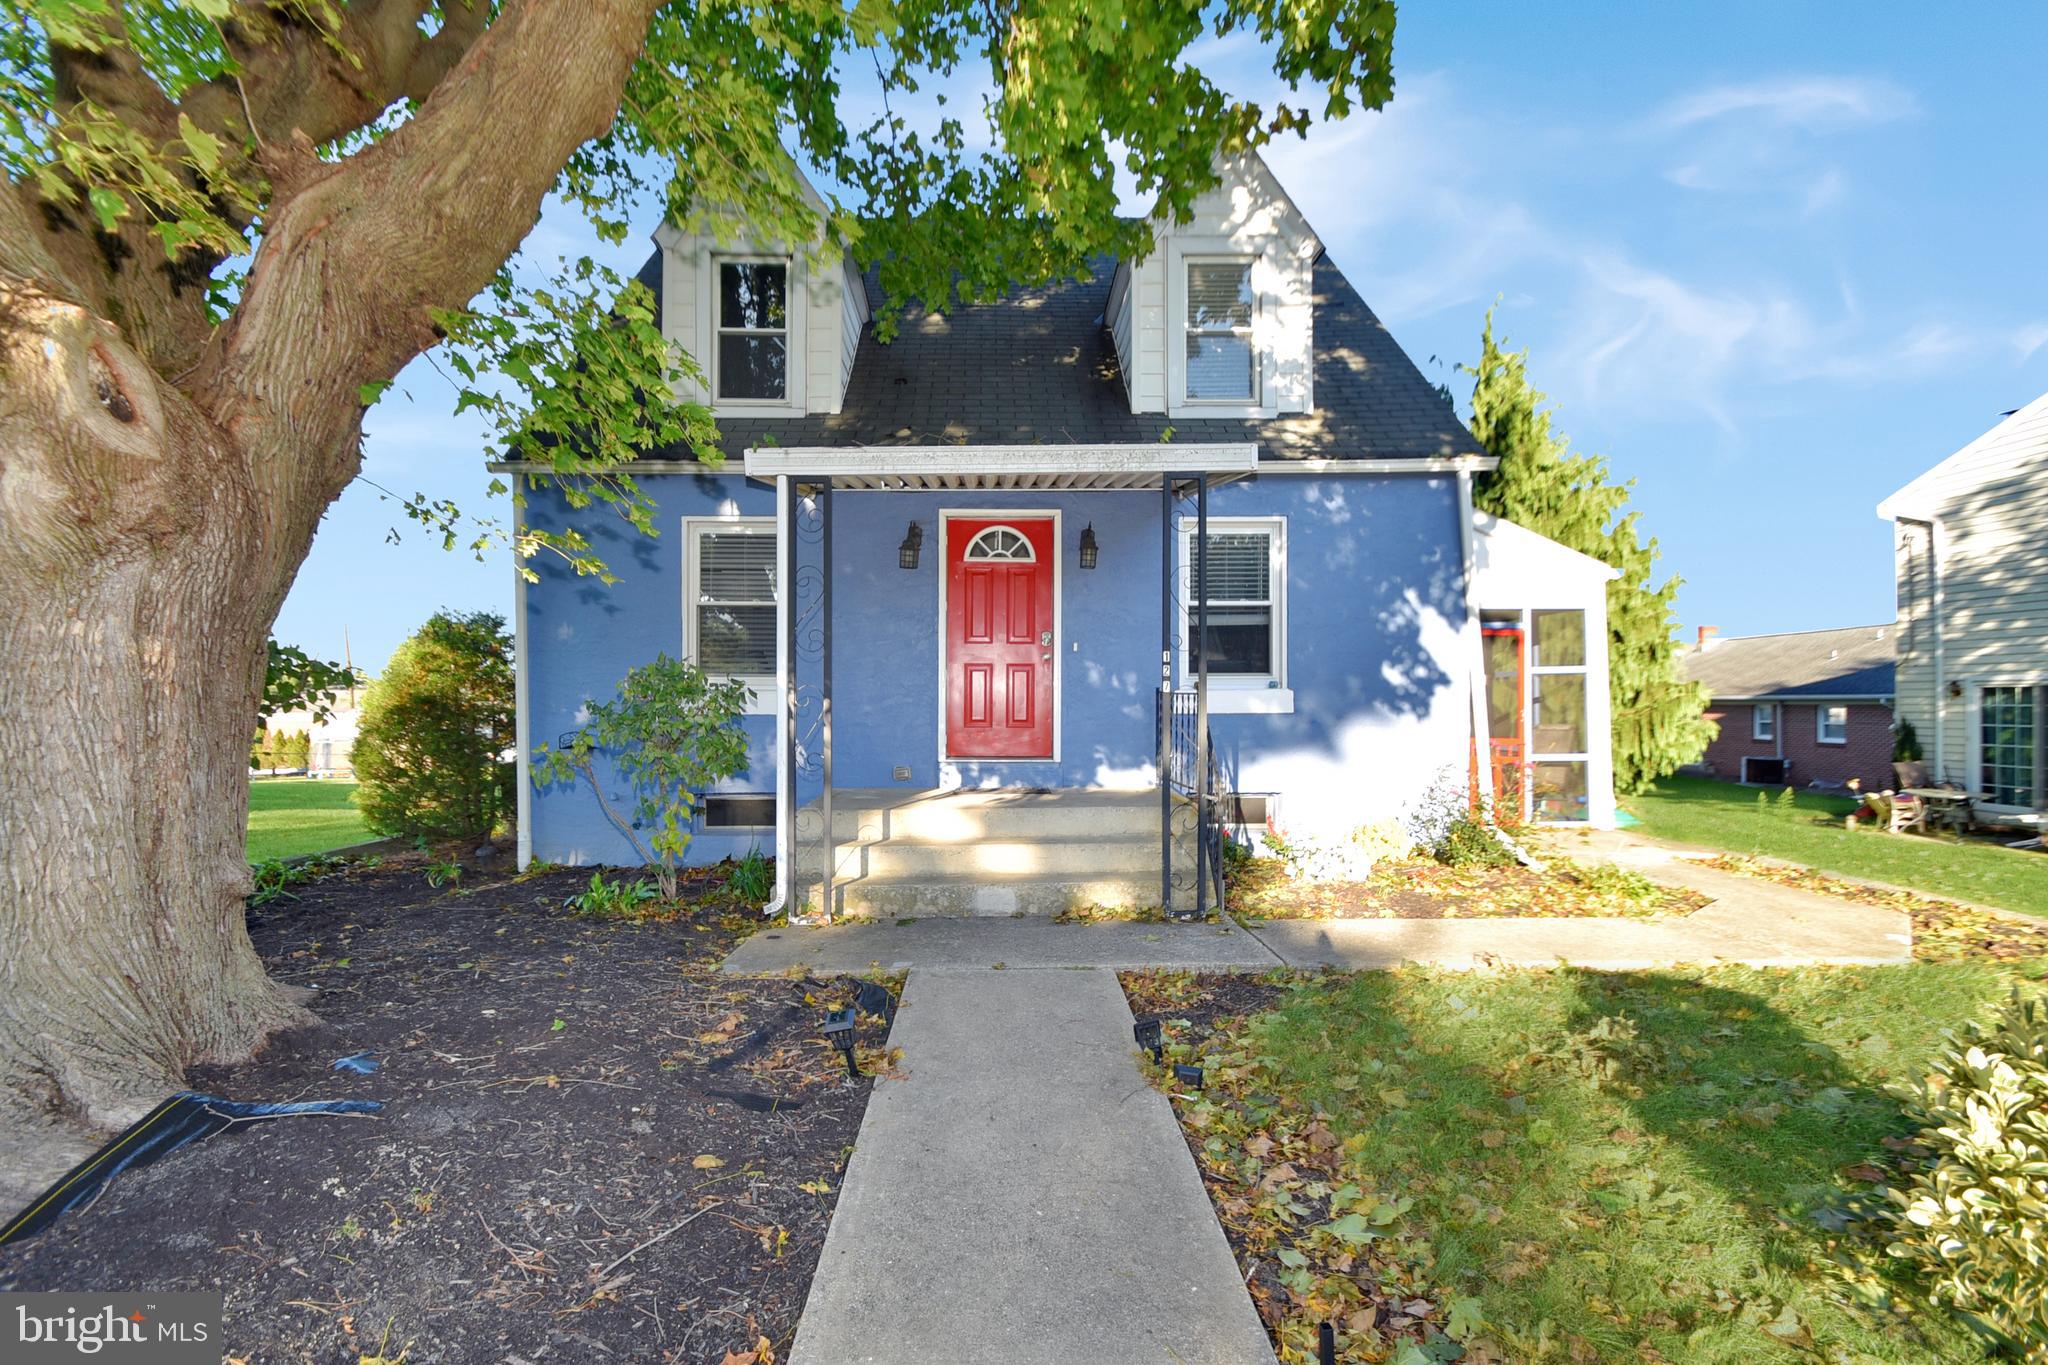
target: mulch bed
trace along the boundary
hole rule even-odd
[[[761,1365],[784,1358],[806,1295],[868,1094],[816,1032],[822,1009],[849,1002],[854,983],[719,977],[715,964],[759,922],[752,914],[703,905],[662,922],[597,921],[564,911],[563,899],[589,882],[590,869],[519,878],[470,871],[457,888],[429,888],[417,859],[327,877],[250,915],[251,936],[278,980],[313,988],[322,1026],[277,1040],[248,1062],[195,1073],[193,1088],[247,1101],[369,1097],[387,1105],[376,1118],[293,1117],[232,1130],[115,1179],[96,1202],[25,1244],[0,1251],[0,1286],[9,1289],[224,1290],[228,1361],[703,1361]],[[333,1071],[335,1059],[367,1049],[382,1061],[370,1076]],[[879,1041],[880,1025],[864,1019],[863,1038]]]
[[[1929,961],[2017,961],[2048,956],[2048,921],[1996,914],[1938,898],[1873,887],[1806,868],[1729,855],[1698,859],[1701,865],[1854,902],[1907,912],[1912,920],[1914,957]]]
[[[1375,866],[1365,881],[1296,881],[1276,859],[1259,858],[1240,863],[1231,871],[1229,905],[1232,912],[1249,917],[1275,919],[1550,917],[1586,916],[1644,918],[1687,914],[1707,904],[1707,898],[1686,890],[1655,885],[1636,875],[1586,867],[1561,858],[1549,860],[1542,871],[1516,865],[1499,868],[1450,867],[1425,858],[1393,859]]]

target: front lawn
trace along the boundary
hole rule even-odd
[[[371,839],[354,802],[356,782],[299,778],[265,778],[251,781],[246,856],[251,863],[329,851]]]
[[[729,869],[696,877],[696,902],[651,921],[572,914],[564,901],[589,886],[590,868],[519,877],[468,869],[453,886],[410,851],[368,868],[323,873],[249,913],[250,935],[274,979],[309,991],[322,1027],[279,1039],[250,1060],[193,1074],[195,1089],[248,1101],[363,1097],[385,1105],[369,1118],[290,1118],[228,1131],[115,1177],[96,1201],[28,1241],[0,1248],[0,1288],[225,1292],[225,1358],[259,1361],[785,1361],[868,1096],[868,1081],[852,1083],[817,1027],[824,1010],[849,1003],[858,982],[728,977],[717,964],[760,920],[718,887]],[[870,1074],[883,1064],[880,1021],[862,1020],[862,1062]],[[377,1066],[369,1075],[334,1069],[336,1059],[364,1052]]]
[[[1271,980],[1262,999],[1246,1001],[1244,982],[1157,974],[1127,977],[1134,1009],[1166,1018],[1169,1061],[1202,1063],[1207,1087],[1199,1092],[1156,1073],[1169,1090],[1283,1363],[1313,1361],[1317,1324],[1336,1323],[1340,1361],[1451,1359],[1459,1342],[1468,1361],[1982,1360],[1982,1348],[1958,1322],[1924,1305],[1860,1212],[1900,1170],[1912,1125],[1885,1087],[1917,1078],[1947,1029],[2001,1000],[2015,980],[2048,976],[2048,960],[2016,964],[1963,960],[1874,968],[1468,973],[1422,970]]]
[[[1748,855],[1778,858],[1840,874],[1887,882],[1932,894],[1974,901],[2024,913],[2048,916],[2048,854],[2009,850],[1991,843],[1845,829],[1841,818],[1857,805],[1852,798],[1799,791],[1791,808],[1781,807],[1777,794],[1706,779],[1673,777],[1658,781],[1655,791],[1623,801],[1641,821],[1642,832],[1660,838]]]

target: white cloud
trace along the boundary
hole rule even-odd
[[[1910,92],[1890,82],[1873,78],[1807,74],[1779,76],[1741,83],[1715,85],[1674,98],[1653,114],[1652,126],[1665,129],[1681,129],[1738,115],[1815,130],[1853,126],[1904,117],[1917,112],[1918,104]]]
[[[2010,343],[2017,353],[2017,363],[2023,363],[2030,359],[2048,343],[2048,321],[2033,321],[2016,328],[2010,338]]]

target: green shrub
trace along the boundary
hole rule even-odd
[[[661,899],[660,891],[652,881],[642,877],[631,881],[609,880],[600,872],[595,872],[585,891],[566,898],[564,906],[580,914],[608,918],[633,916],[644,907]]]
[[[680,870],[693,835],[699,793],[746,769],[748,742],[739,725],[752,692],[738,680],[716,681],[695,665],[662,654],[650,663],[631,670],[621,682],[617,701],[589,704],[587,723],[563,749],[535,748],[533,778],[538,787],[581,780],[587,783],[607,819],[652,869],[665,899],[678,897]],[[596,768],[601,754],[632,802],[624,811],[608,792]]]
[[[735,902],[747,906],[757,908],[765,904],[774,891],[774,867],[761,853],[757,847],[734,863],[726,880],[726,889]]]
[[[283,732],[277,744],[277,766],[288,769],[303,769],[309,766],[310,756],[310,732]]]
[[[1454,867],[1503,867],[1515,862],[1513,853],[1501,840],[1494,809],[1474,796],[1454,771],[1447,768],[1404,819],[1406,833],[1413,846],[1442,864]]]
[[[353,760],[359,787],[355,798],[369,829],[380,835],[438,839],[482,839],[512,813],[514,796],[512,764],[505,759],[514,741],[514,686],[510,640],[500,615],[442,613],[434,615],[394,653],[388,665],[367,691]]]
[[[1922,747],[1912,723],[1902,719],[1897,722],[1894,739],[1893,761],[1902,763],[1920,761],[1924,758]]]
[[[1922,1126],[1920,1142],[1934,1152],[1929,1165],[1903,1190],[1893,1191],[1891,1255],[1913,1264],[1929,1279],[1933,1301],[1955,1313],[2002,1352],[2032,1361],[2048,1361],[2048,1003],[2017,991],[1989,1025],[1972,1023],[1950,1045],[1923,1086],[1903,1093]]]

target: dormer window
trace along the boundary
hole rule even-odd
[[[714,370],[715,393],[720,402],[781,402],[787,401],[789,356],[788,261],[780,259],[727,259],[717,262],[718,300]]]
[[[1252,337],[1257,302],[1252,285],[1252,261],[1248,258],[1230,259],[1190,259],[1186,261],[1186,397],[1188,401],[1246,404],[1259,403],[1258,359]]]

